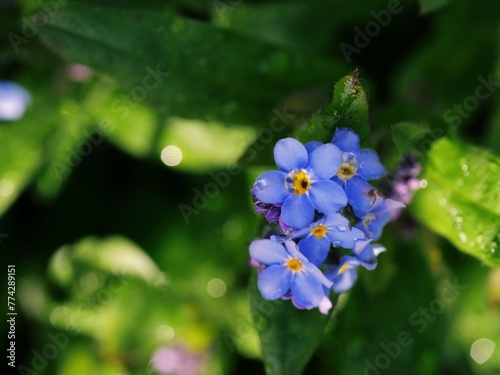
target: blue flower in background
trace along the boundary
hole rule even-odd
[[[333,179],[335,181],[344,187],[349,203],[355,208],[365,210],[369,209],[375,203],[376,193],[375,189],[365,181],[378,179],[384,175],[386,171],[385,167],[380,163],[378,155],[374,150],[368,149],[360,149],[360,140],[358,135],[350,129],[346,128],[337,128],[331,142],[341,150],[341,163]]]
[[[0,81],[0,120],[11,121],[18,120],[23,116],[25,111],[31,100],[29,93],[22,87],[14,82],[6,81]]]
[[[273,204],[281,204],[281,216],[285,224],[297,229],[306,228],[314,219],[315,209],[322,213],[335,213],[347,205],[347,198],[345,193],[339,185],[330,180],[337,172],[340,166],[341,156],[340,150],[332,144],[326,144],[316,147],[310,154],[304,145],[292,138],[286,138],[278,141],[274,149],[274,157],[279,170],[265,172],[258,177],[254,185],[255,196],[262,202]]]
[[[360,265],[369,270],[375,269],[377,265],[377,255],[386,250],[384,247],[376,244],[372,245],[369,240],[356,241],[353,251],[353,256],[348,255],[340,258],[340,264],[336,266],[327,266],[325,269],[325,276],[333,282],[332,289],[337,293],[341,293],[350,290],[357,280],[357,267]]]
[[[250,254],[252,258],[267,266],[260,274],[258,280],[258,287],[264,299],[271,300],[275,300],[290,295],[294,303],[302,308],[310,309],[319,306],[324,297],[323,286],[330,287],[333,285],[315,265],[309,262],[300,252],[293,241],[286,241],[283,243],[279,243],[272,240],[263,239],[261,240],[254,240],[250,245]]]
[[[354,209],[354,213],[360,220],[354,227],[363,231],[369,239],[377,240],[381,237],[383,228],[393,217],[393,212],[401,210],[405,205],[401,202],[391,199],[385,199],[381,197],[378,197],[377,201],[371,209],[364,211]]]
[[[317,266],[321,265],[325,260],[328,254],[331,244],[337,247],[352,249],[356,240],[365,239],[365,234],[360,229],[352,228],[348,220],[340,214],[336,213],[327,215],[303,229],[293,233],[291,238],[302,238],[298,244],[299,250],[305,255],[308,260]]]

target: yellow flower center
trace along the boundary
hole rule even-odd
[[[348,263],[346,263],[339,269],[338,274],[339,275],[345,272],[349,269],[349,267]]]
[[[301,170],[299,171],[293,171],[288,174],[286,178],[286,184],[288,188],[293,194],[300,195],[305,193],[309,189],[311,182],[310,178],[305,171]]]
[[[327,231],[327,228],[323,225],[318,225],[311,230],[311,232],[314,236],[315,237],[319,239],[324,237]]]
[[[287,264],[287,265],[290,270],[295,272],[300,270],[302,268],[302,264],[300,260],[296,259],[290,259]]]
[[[339,179],[343,181],[346,181],[352,178],[356,173],[358,168],[358,164],[356,159],[353,154],[345,153],[342,156],[342,162],[336,174]]]

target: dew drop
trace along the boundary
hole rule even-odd
[[[492,252],[490,253],[495,253],[497,244],[498,243],[495,242],[491,243],[490,247],[491,246],[490,250]]]
[[[463,180],[459,179],[461,180],[457,180],[456,184],[458,187],[462,187],[463,185]]]
[[[340,247],[341,244],[340,241],[335,241],[331,244],[333,244],[333,246],[338,247]]]
[[[336,229],[340,232],[344,232],[348,230],[348,227],[344,225],[338,225]]]
[[[468,171],[468,166],[465,164],[464,163],[461,167],[462,171]]]
[[[465,233],[463,232],[459,232],[458,235],[460,243],[465,243],[467,241],[467,237]]]

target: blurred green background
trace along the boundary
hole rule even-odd
[[[0,246],[7,264],[16,264],[16,365],[20,374],[156,374],[162,357],[171,374],[264,374],[247,300],[249,242],[260,235],[262,219],[254,214],[248,192],[257,173],[273,165],[272,149],[274,141],[288,135],[329,102],[334,82],[357,68],[368,96],[373,145],[390,171],[396,168],[401,157],[391,138],[391,125],[404,120],[424,124],[432,136],[418,146],[425,155],[432,142],[444,134],[490,151],[495,156],[500,154],[500,84],[492,84],[486,98],[466,102],[483,80],[500,82],[500,3],[486,0],[410,1],[361,0],[277,1],[221,0],[131,1],[0,0],[0,79],[20,83],[31,94],[31,103],[21,120],[0,122]],[[427,228],[425,215],[440,211],[439,204],[421,199],[399,221],[388,226],[380,242],[387,248],[374,272],[360,272],[360,279],[350,294],[342,295],[306,374],[500,374],[500,271],[456,250],[457,241],[440,237]],[[396,341],[403,331],[412,339],[394,358],[386,356],[383,345]],[[456,282],[464,287],[451,302],[443,303],[442,292]],[[7,301],[7,287],[2,287],[2,297]],[[269,131],[277,123],[282,132]]]

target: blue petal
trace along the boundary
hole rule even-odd
[[[330,246],[330,241],[326,236],[322,238],[317,238],[312,235],[301,240],[298,245],[300,251],[308,260],[310,262],[319,267],[325,260],[328,254]]]
[[[319,281],[305,270],[303,271],[295,272],[291,281],[291,290],[293,299],[300,305],[306,308],[317,307],[320,303],[324,295],[322,285],[320,281]]]
[[[309,162],[308,166],[311,170],[311,175],[317,179],[329,179],[336,174],[340,166],[341,160],[341,152],[337,147],[330,143],[322,145],[315,149],[309,156]]]
[[[332,286],[332,282],[323,274],[319,268],[310,263],[306,263],[305,265],[304,263],[304,268],[310,275],[318,280],[323,286],[324,287],[329,288]]]
[[[306,142],[305,147],[306,149],[309,154],[313,151],[318,147],[324,144],[318,141],[312,141],[307,143]]]
[[[334,279],[333,290],[337,293],[342,293],[347,291],[351,289],[357,280],[357,273],[356,266],[352,266],[352,267],[345,271],[341,275],[337,275]]]
[[[252,241],[249,248],[250,256],[254,259],[264,264],[268,265],[286,262],[289,257],[283,245],[271,240],[265,239]]]
[[[283,203],[282,208],[282,216],[284,223],[294,228],[299,229],[307,227],[314,219],[314,207],[310,204],[309,198],[306,194],[298,195],[291,194]]]
[[[286,294],[290,289],[292,273],[286,265],[272,265],[261,272],[258,279],[258,288],[261,293],[263,298],[267,300],[274,300],[280,298]]]
[[[285,246],[288,253],[292,258],[298,259],[303,263],[308,263],[307,259],[299,250],[296,243],[293,241],[289,240],[285,242]]]
[[[341,227],[340,229],[344,229],[342,227],[346,227],[346,231],[349,227],[349,221],[342,215],[338,213],[333,213],[335,214],[331,214],[325,215],[323,225],[327,226],[328,228],[332,228]]]
[[[358,167],[357,173],[365,180],[375,180],[381,178],[386,172],[385,167],[380,163],[378,154],[373,150],[367,149],[363,149],[357,157]]]
[[[384,215],[380,217],[377,219],[373,220],[369,223],[367,228],[372,240],[377,240],[381,237],[384,226],[388,223],[390,219],[390,215],[388,214],[384,214]]]
[[[274,156],[276,164],[280,170],[287,173],[295,169],[302,169],[306,167],[308,160],[308,154],[306,148],[300,142],[295,139],[291,138],[286,138],[278,141],[274,149]]]
[[[286,187],[285,183],[286,175],[284,172],[278,171],[268,171],[261,174],[257,179],[254,185],[254,192],[256,197],[260,200],[266,203],[276,204],[277,203],[282,203],[285,199],[290,193]]]
[[[359,264],[363,265],[367,269],[371,270],[375,269],[377,264],[377,260],[372,247],[370,243],[372,241],[368,240],[366,241],[357,241],[353,249],[353,254],[360,260]]]
[[[350,152],[356,155],[360,152],[360,140],[358,135],[349,128],[337,128],[331,142],[338,147],[341,151],[346,152]]]
[[[375,188],[365,181],[358,176],[355,176],[346,182],[345,190],[348,200],[351,205],[355,210],[366,211],[370,210],[374,205],[377,199],[377,194]]]
[[[339,246],[347,249],[351,249],[354,247],[355,241],[362,239],[366,237],[364,232],[356,228],[349,229],[351,230],[340,231],[337,229],[332,230],[327,232],[328,239],[336,246]]]
[[[384,203],[386,201],[380,193],[375,189],[374,191],[375,195],[375,201],[373,205],[368,209],[364,209],[364,210],[354,208],[354,212],[355,216],[359,218],[363,218],[366,214],[371,213],[376,213],[383,209]],[[367,189],[371,189],[372,188],[370,184],[366,182],[365,187],[366,185]],[[373,196],[370,192],[371,198],[371,200],[373,200]],[[360,179],[360,177],[356,177],[354,178]]]
[[[382,231],[382,229],[378,230],[375,228],[375,232],[367,226],[365,226],[360,220],[354,227],[362,231],[364,231],[363,232],[368,240],[375,240],[375,236],[379,236],[377,237],[380,238]]]
[[[376,268],[377,264],[377,255],[382,252],[386,250],[385,248],[379,245],[372,246],[370,241],[357,241],[353,250],[353,254],[355,254],[359,260],[359,264],[368,270],[372,270]]]
[[[357,258],[350,256],[343,256],[341,260],[339,265],[335,267],[327,267],[325,276],[330,279],[333,283],[333,290],[338,293],[345,292],[352,288],[357,279],[357,272],[356,268],[360,262]],[[340,269],[344,270],[339,274]],[[343,268],[346,265],[347,269]]]
[[[23,87],[14,82],[8,81],[0,81],[0,120],[13,121],[20,119],[24,114],[27,107],[31,101],[31,95]]]
[[[320,212],[327,214],[336,212],[347,205],[347,198],[343,189],[336,183],[330,180],[312,182],[309,192],[312,205]]]

